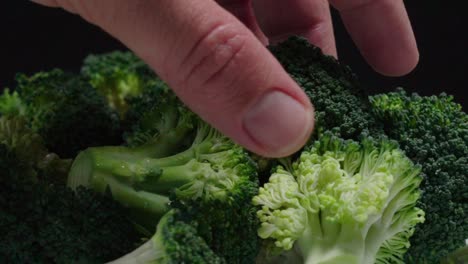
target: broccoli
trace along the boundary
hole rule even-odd
[[[194,120],[197,116],[188,109],[175,95],[163,81],[156,81],[148,84],[143,92],[139,95],[129,99],[129,109],[126,116],[125,122],[126,130],[124,133],[124,139],[126,144],[131,147],[138,147],[145,148],[144,145],[150,145],[153,152],[156,146],[158,149],[159,155],[164,156],[176,153],[185,148],[188,148],[193,140],[193,136],[195,131]],[[167,144],[166,150],[161,149]]]
[[[320,48],[314,46],[305,39],[300,37],[292,37],[269,48],[273,55],[277,58],[284,68],[305,92],[315,107],[315,126],[314,131],[307,145],[312,144],[320,134],[329,131],[342,138],[357,140],[368,135],[378,136],[383,134],[382,127],[373,115],[366,90],[362,86],[350,68],[342,64],[333,57],[323,54]],[[277,163],[275,160],[271,160],[254,155],[263,171],[269,172]],[[268,180],[261,176],[261,181]],[[301,152],[299,150],[293,157]]]
[[[150,68],[140,59],[132,53],[128,51],[116,51],[97,55],[90,55],[85,58],[81,71],[82,75],[89,80],[90,84],[98,90],[102,95],[106,97],[110,107],[117,110],[122,120],[128,108],[128,100],[144,91],[147,82],[157,80],[156,76]]]
[[[314,106],[315,110],[316,122],[313,140],[321,133],[325,131],[334,131],[335,134],[345,139],[359,139],[361,134],[382,135],[381,126],[372,115],[371,108],[366,93],[349,67],[342,65],[333,57],[324,55],[319,48],[312,45],[305,39],[297,37],[291,37],[291,38],[274,46],[269,47],[271,51],[294,80],[299,84],[309,97]]]
[[[204,239],[198,233],[196,226],[192,219],[187,218],[186,214],[178,210],[171,210],[159,221],[156,232],[147,242],[130,253],[108,264],[144,264],[148,263],[169,264],[187,263],[198,264],[219,264],[226,262],[214,253]]]
[[[424,179],[421,185],[423,192],[419,205],[426,213],[426,223],[418,226],[411,240],[412,246],[408,253],[408,258],[418,263],[438,263],[438,260],[464,244],[464,240],[468,237],[468,181],[468,116],[462,110],[461,106],[453,101],[453,97],[445,95],[423,97],[416,94],[409,94],[399,88],[396,92],[378,95],[371,97],[371,101],[376,115],[383,124],[388,135],[399,142],[402,148],[413,161],[421,165]]]
[[[0,144],[2,144],[12,153],[17,157],[18,167],[14,170],[18,171],[21,167],[21,175],[49,182],[54,184],[65,185],[67,180],[67,175],[71,165],[71,159],[61,159],[56,153],[50,153],[44,145],[42,138],[28,127],[27,123],[22,117],[14,116],[2,116],[0,119]]]
[[[24,115],[25,109],[25,107],[16,91],[10,92],[9,88],[3,89],[3,93],[4,94],[0,95],[0,116],[6,115],[7,116],[11,116]]]
[[[0,259],[6,263],[101,263],[114,259],[135,247],[139,241],[139,236],[135,231],[134,226],[126,216],[127,212],[124,208],[110,198],[83,188],[73,191],[62,184],[55,184],[49,180],[66,176],[67,172],[69,161],[61,160],[54,154],[48,153],[39,136],[27,127],[26,123],[19,117],[4,117],[0,118],[0,231],[2,235],[0,242]],[[109,241],[118,241],[118,243],[109,243]],[[56,172],[59,175],[48,175]]]
[[[115,144],[120,143],[120,130],[118,116],[107,105],[102,97],[86,82],[79,76],[71,74],[56,69],[48,72],[41,72],[29,77],[21,73],[17,77],[18,85],[17,89],[21,99],[26,107],[25,116],[30,125],[44,140],[47,148],[65,158],[73,158],[79,150],[92,146]]]
[[[204,226],[200,234],[220,257],[230,262],[252,263],[257,253],[257,240],[256,233],[257,223],[254,206],[249,203],[258,190],[258,179],[255,166],[244,150],[189,111],[172,93],[159,96],[164,103],[143,114],[142,122],[135,126],[135,134],[143,135],[146,143],[137,147],[114,146],[89,148],[78,155],[73,164],[68,181],[69,187],[86,186],[100,193],[109,192],[113,198],[131,210],[133,220],[147,233],[153,233],[158,221],[178,203],[184,204],[184,208],[195,208],[200,203],[197,215]],[[180,148],[190,138],[192,142],[186,150]]]
[[[386,263],[403,263],[403,255],[409,246],[409,237],[413,234],[414,226],[424,220],[424,211],[414,206],[421,194],[418,187],[421,181],[420,168],[412,163],[398,147],[396,143],[385,138],[375,139],[368,137],[359,142],[337,138],[327,131],[309,149],[302,152],[298,160],[293,163],[278,167],[271,176],[269,182],[261,188],[258,195],[254,197],[253,203],[261,207],[257,214],[261,222],[258,235],[265,240],[267,252],[274,255],[290,250],[298,252],[303,259],[302,263],[358,263],[363,264]]]

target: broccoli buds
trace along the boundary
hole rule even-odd
[[[359,143],[352,141],[344,141],[327,133],[317,140],[310,149],[302,152],[299,159],[289,168],[278,167],[267,183],[253,200],[254,204],[261,206],[257,214],[262,224],[258,232],[259,236],[267,240],[273,253],[279,253],[296,247],[304,259],[304,263],[361,263],[366,264],[395,262],[402,263],[403,255],[409,246],[408,240],[412,233],[416,224],[424,221],[423,211],[414,206],[420,196],[418,187],[422,179],[419,175],[420,168],[412,164],[398,148],[396,144],[385,139],[375,141],[369,138]]]

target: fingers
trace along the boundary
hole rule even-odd
[[[338,9],[344,22],[354,41],[370,65],[377,71],[383,74],[391,76],[397,76],[406,74],[415,68],[419,60],[419,56],[415,38],[412,30],[411,25],[402,0],[331,0],[330,2]]]
[[[268,40],[263,33],[260,28],[257,22],[253,12],[251,4],[251,0],[216,0],[216,2],[240,20],[247,27],[251,30],[264,45],[268,45]]]
[[[215,2],[210,0],[164,0],[152,1],[98,0],[74,1],[73,9],[117,38],[133,50],[158,72],[168,83],[188,106],[221,131],[249,149],[259,154],[272,157],[284,156],[292,153],[301,147],[307,140],[313,128],[313,110],[308,98],[269,52],[241,22]]]
[[[336,50],[334,34],[329,5],[328,0],[300,0],[278,1],[264,0],[253,0],[253,7],[259,24],[263,31],[272,42],[281,41],[292,35],[300,35],[306,38],[313,44],[319,47],[327,54],[336,56]]]

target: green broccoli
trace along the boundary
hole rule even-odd
[[[192,219],[185,216],[187,214],[177,210],[171,210],[159,221],[156,232],[147,242],[130,253],[108,264],[147,264],[151,263],[166,264],[191,263],[194,264],[219,264],[226,262],[214,253],[206,242],[198,233],[196,226]]]
[[[62,161],[54,154],[48,153],[42,143],[41,138],[27,127],[25,122],[19,117],[0,117],[0,232],[2,236],[0,243],[0,259],[6,263],[102,263],[113,259],[129,251],[139,243],[139,236],[135,231],[134,226],[127,217],[127,210],[111,199],[95,192],[82,188],[73,191],[62,184],[57,184],[49,180],[64,177],[67,173],[69,161]],[[120,241],[117,243],[109,243],[109,241]]]
[[[320,49],[308,43],[306,39],[298,37],[292,37],[269,48],[273,55],[277,58],[284,68],[305,92],[313,104],[315,111],[315,128],[312,137],[307,145],[312,144],[320,134],[330,130],[340,138],[358,140],[365,135],[378,136],[383,134],[382,126],[373,116],[367,93],[362,87],[356,76],[349,67],[345,66],[331,56],[324,55]],[[277,161],[255,156],[263,172],[269,172],[277,163]],[[268,179],[262,176],[262,182]]]
[[[10,92],[9,88],[3,89],[3,93],[4,94],[0,95],[0,116],[6,115],[7,116],[11,116],[24,115],[25,109],[25,107],[21,100],[21,99],[16,91]]]
[[[438,260],[464,244],[464,240],[468,237],[468,176],[468,115],[462,111],[461,106],[453,101],[453,97],[445,95],[424,97],[414,94],[407,94],[402,88],[395,92],[373,96],[371,100],[376,115],[385,126],[385,130],[390,137],[397,140],[410,159],[421,165],[424,179],[421,185],[423,192],[419,205],[426,213],[426,223],[418,226],[411,240],[412,246],[408,253],[408,258],[418,263],[438,263]]]
[[[261,207],[257,214],[261,222],[258,235],[265,240],[267,251],[274,255],[294,249],[304,259],[299,263],[344,263],[348,264],[403,263],[403,256],[409,246],[409,237],[413,234],[414,226],[424,220],[424,212],[415,206],[420,194],[418,187],[421,181],[420,168],[412,163],[398,147],[396,143],[384,138],[378,140],[370,138],[363,139],[360,143],[350,140],[345,141],[326,132],[309,149],[302,152],[299,159],[286,167],[279,166],[271,176],[269,182],[260,188],[259,195],[254,197],[253,203]]]
[[[309,97],[314,106],[316,118],[315,135],[316,136],[325,131],[332,131],[337,135],[345,139],[353,139],[357,140],[363,134],[379,135],[382,134],[381,127],[372,114],[369,102],[366,93],[349,67],[342,65],[333,57],[324,55],[320,49],[308,43],[306,39],[297,37],[293,37],[275,46],[270,47],[271,51],[294,80],[299,84]]]
[[[160,153],[158,155],[164,156],[176,153],[185,148],[188,148],[193,140],[195,129],[194,122],[196,115],[187,108],[168,87],[163,81],[156,81],[146,85],[145,89],[140,95],[129,99],[129,109],[126,116],[125,122],[126,130],[124,133],[124,139],[126,144],[131,147],[136,147],[145,148],[144,145],[150,145],[153,150],[157,147]],[[167,150],[162,150],[163,145],[167,145]]]
[[[48,149],[65,158],[73,158],[79,150],[92,146],[115,144],[120,143],[120,128],[117,114],[109,108],[102,97],[86,82],[80,77],[57,69],[47,72],[41,72],[29,77],[20,73],[17,78],[18,85],[17,89],[21,99],[26,107],[25,116],[31,127],[43,138]]]
[[[254,206],[249,203],[258,190],[258,179],[255,166],[244,150],[193,114],[170,92],[159,97],[164,103],[143,114],[140,123],[135,126],[134,135],[146,135],[141,137],[145,143],[135,147],[116,146],[89,148],[78,155],[73,164],[69,177],[68,185],[73,188],[80,186],[87,186],[100,193],[109,192],[116,201],[131,209],[133,220],[148,233],[152,233],[159,219],[178,203],[184,204],[184,208],[194,208],[201,204],[197,215],[204,223],[204,227],[200,234],[220,257],[230,262],[252,263],[257,253],[257,240],[256,233],[257,223]],[[189,138],[192,142],[187,149],[181,148]]]
[[[0,119],[0,144],[2,144],[12,153],[17,157],[18,166],[15,170],[21,169],[21,173],[25,178],[26,176],[55,184],[64,185],[66,184],[68,172],[72,161],[69,159],[62,159],[54,153],[50,153],[45,146],[41,137],[30,129],[23,117],[13,116],[2,116]]]
[[[82,75],[88,79],[92,86],[96,88],[102,95],[106,97],[110,107],[117,110],[123,119],[128,108],[128,100],[133,97],[139,95],[145,88],[146,82],[157,80],[157,78],[153,71],[140,59],[132,53],[128,51],[116,51],[97,55],[90,55],[85,58],[81,71]]]

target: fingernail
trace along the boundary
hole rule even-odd
[[[274,91],[266,94],[258,100],[245,115],[243,121],[244,128],[254,141],[262,147],[272,157],[280,157],[289,155],[301,148],[306,142],[313,128],[314,120],[312,109],[308,109],[302,104],[290,96],[280,91]]]

